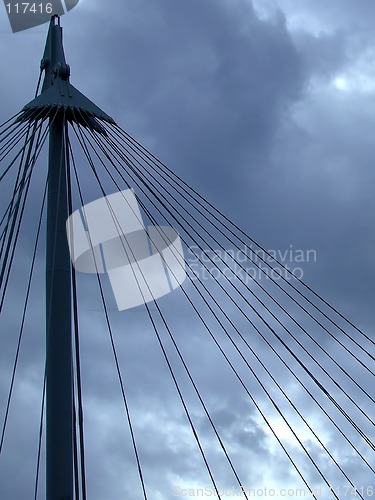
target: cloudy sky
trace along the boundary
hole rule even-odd
[[[305,281],[361,329],[374,339],[374,261],[375,171],[373,163],[375,118],[375,31],[373,25],[375,6],[374,1],[345,2],[341,0],[117,0],[81,0],[78,6],[62,18],[66,57],[72,71],[71,82],[117,121],[121,126],[264,247],[280,254],[288,250],[316,256],[308,262],[295,262],[296,253],[286,262],[302,268]],[[111,317],[149,499],[168,500],[184,488],[206,488],[212,494],[213,489],[144,307],[119,313],[106,286]],[[301,488],[305,486],[253,404],[194,315],[180,289],[159,301],[244,485],[250,488]],[[82,365],[85,414],[88,493],[89,500],[143,498],[106,327],[94,276],[80,276]],[[0,460],[0,498],[10,500],[33,497],[44,360],[43,247],[39,253],[7,432]],[[33,98],[48,26],[44,25],[13,35],[3,8],[0,15],[0,52],[2,64],[0,87],[0,123],[5,121]],[[374,475],[288,372],[253,332],[250,343],[357,488],[374,486]],[[24,226],[22,241],[1,322],[0,357],[0,421],[2,425],[17,340],[25,283],[20,278],[27,274],[45,172],[41,164],[30,194],[30,224]],[[260,386],[226,340],[215,322],[210,320],[211,330],[221,339],[248,388],[311,486],[322,491],[319,498],[333,498],[306,455],[278,416]],[[237,486],[209,424],[170,343],[168,350],[220,489]],[[349,484],[264,373],[264,380],[299,437],[333,486],[343,488]],[[318,340],[359,383],[371,391],[370,375],[312,323],[306,323]],[[345,434],[369,462],[375,463],[369,447],[314,388],[316,396]],[[317,369],[311,359],[298,352],[368,435],[374,434],[372,426]],[[374,417],[372,402],[324,358],[326,365],[368,416]],[[244,333],[247,327],[239,310],[217,291],[221,305]],[[87,202],[96,198],[86,177]],[[315,344],[305,342],[313,356],[321,356]],[[196,291],[191,282],[184,289],[193,298]],[[246,314],[257,324],[246,304],[239,302]],[[44,476],[42,472],[39,498],[44,498]],[[193,263],[192,249],[184,248]],[[262,372],[250,354],[248,360]],[[301,323],[303,314],[293,310]],[[209,290],[216,285],[207,279]],[[159,317],[157,326],[165,333]],[[285,319],[292,331],[296,326]],[[1,188],[1,196],[10,196]],[[297,375],[305,375],[295,366]]]

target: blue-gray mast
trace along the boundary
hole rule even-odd
[[[78,123],[99,133],[106,134],[99,121],[114,123],[112,119],[70,84],[70,69],[65,60],[62,38],[62,30],[58,16],[53,16],[50,25],[44,55],[40,66],[45,73],[44,81],[41,94],[24,108],[20,119],[30,121],[49,119],[49,157],[48,180],[47,217],[46,294],[46,435],[46,476],[47,500],[73,500],[73,389],[72,366],[72,342],[71,263],[66,232],[66,221],[68,217],[67,156],[66,142],[68,122]]]

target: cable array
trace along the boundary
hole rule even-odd
[[[73,125],[73,129],[80,147],[84,152],[87,162],[100,185],[101,194],[105,197],[105,192],[94,163],[101,163],[101,172],[106,172],[114,183],[117,190],[121,190],[121,184],[127,187],[136,185],[139,190],[139,204],[151,222],[156,223],[153,213],[158,212],[169,224],[178,223],[180,232],[185,233],[181,238],[187,246],[191,240],[203,251],[202,241],[213,253],[214,249],[207,240],[207,235],[223,249],[221,242],[202,226],[201,222],[192,215],[193,209],[202,217],[212,225],[212,219],[197,209],[196,197],[189,200],[184,194],[184,199],[190,201],[188,211],[183,205],[180,199],[171,195],[170,191],[154,175],[156,171],[155,165],[160,166],[150,154],[145,158],[145,149],[134,148],[135,141],[121,145],[120,137],[127,134],[114,126],[106,126],[107,135],[103,136]],[[308,311],[304,305],[299,303],[285,288],[281,288],[305,313],[351,357],[373,377],[373,365],[367,363],[373,361],[373,355],[369,348],[364,347],[357,342],[351,333],[346,331],[319,306],[297,288],[301,281],[294,277],[295,283],[283,280],[295,290],[325,318],[330,320],[331,326],[335,327],[339,332],[329,330],[313,313]],[[211,258],[211,265],[216,267],[227,281],[234,293],[238,293],[245,302],[310,378],[335,409],[337,409],[368,446],[374,451],[374,444],[362,426],[358,424],[332,394],[332,389],[328,389],[302,360],[298,354],[264,318],[263,313],[254,307],[239,286],[233,284]],[[353,488],[354,484],[338,461],[327,448],[312,427],[261,360],[244,336],[225,312],[225,307],[218,302],[204,283],[199,282],[205,293],[200,292],[199,287],[191,280],[194,287],[224,332],[229,334],[223,323],[205,298],[204,293],[212,299],[216,307],[234,329],[294,410],[309,429],[332,461]],[[265,342],[272,351],[301,385],[323,413],[371,471],[375,472],[368,460],[355,444],[346,436],[346,432],[335,422],[334,412],[328,412],[318,399],[288,364],[286,360],[267,338],[263,331],[257,326],[237,303],[232,294],[219,281],[218,285],[233,304]],[[352,395],[343,387],[342,383],[332,376],[320,361],[314,357],[304,345],[267,305],[256,296],[251,288],[245,284],[245,289],[291,337],[294,341],[335,387],[373,427],[374,422]],[[275,299],[264,288],[260,282],[253,280],[267,295],[294,323],[361,392],[370,402],[374,402],[373,396],[350,373],[337,362],[332,354],[319,344],[318,340]],[[280,415],[326,484],[330,484],[281,411]],[[276,410],[280,410],[263,384],[239,349],[239,354],[273,404]],[[343,343],[341,339],[343,335],[359,348],[368,358],[365,363],[360,357]],[[215,224],[221,234],[225,236],[226,226]],[[220,259],[222,264],[234,275],[233,271],[224,259]],[[366,340],[373,344],[372,339],[356,328]],[[340,317],[345,318],[332,307],[330,310]],[[216,212],[216,221],[220,223],[220,212]],[[316,294],[314,296],[324,304],[325,300]],[[249,254],[237,246],[249,260]],[[182,290],[189,300],[184,284]],[[115,180],[114,173],[118,174],[119,182]],[[205,262],[201,261],[202,266],[207,268]],[[257,265],[256,260],[252,259],[252,264]],[[245,270],[240,262],[235,262]],[[233,255],[228,254],[233,261]],[[308,285],[302,284],[308,290]],[[200,312],[195,307],[195,313]],[[275,285],[280,286],[274,279]],[[156,302],[158,312],[160,308]],[[236,348],[236,341],[232,343]],[[201,318],[203,325],[205,319]],[[345,322],[351,326],[350,321]],[[277,261],[277,265],[283,265]]]
[[[177,229],[185,250],[194,248],[190,259],[173,252],[175,257],[184,257],[185,280],[178,293],[191,318],[200,325],[198,333],[219,356],[248,402],[249,411],[255,411],[264,426],[312,497],[317,498],[311,478],[330,488],[334,478],[339,477],[349,485],[359,498],[364,499],[363,492],[357,487],[353,471],[330,446],[290,388],[294,387],[307,399],[329,430],[351,454],[360,471],[375,473],[373,458],[375,446],[372,438],[375,424],[372,411],[375,399],[371,383],[362,384],[364,379],[371,380],[375,375],[375,341],[233,222],[191,186],[117,125],[101,122],[102,131],[93,130],[84,114],[76,110],[65,124],[64,143],[67,166],[68,202],[70,214],[75,204],[82,207],[93,197],[93,185],[99,198],[111,192],[134,188],[140,208],[152,225],[162,222]],[[34,171],[48,136],[49,128],[36,110],[24,123],[19,113],[0,126],[0,161],[7,164],[0,172],[0,182],[11,195],[3,200],[4,210],[0,220],[0,311],[4,308],[6,294],[11,282],[12,268]],[[154,308],[148,304],[136,273],[132,267],[135,280],[144,299],[144,310],[157,345],[200,456],[202,466],[218,498],[221,486],[197,425],[195,409],[184,393],[181,372],[186,378],[232,477],[240,489],[248,479],[242,477],[229,443],[222,437],[212,409],[205,399],[194,369],[186,359],[186,346],[172,324],[163,299],[154,300]],[[72,265],[74,433],[74,471],[76,500],[87,498],[83,383],[81,371],[79,276]],[[121,366],[114,329],[101,275],[97,272],[98,290],[125,413],[124,423],[131,439],[142,497],[146,500],[151,497],[147,484],[148,470],[142,463],[142,455],[128,392],[130,382],[124,375],[126,368]],[[46,179],[30,268],[0,442],[1,456],[10,411],[39,242],[48,182]],[[37,500],[44,421],[45,379],[42,394],[34,496]],[[129,261],[134,262],[151,295],[152,291],[132,250],[123,245]],[[290,437],[281,436],[274,424],[275,419],[283,423]],[[127,232],[112,213],[119,238]],[[309,439],[313,440],[320,455],[311,450]],[[164,259],[164,265],[175,278],[174,271]],[[332,489],[332,496],[339,500],[338,493]],[[150,245],[156,244],[147,232]],[[248,494],[243,489],[243,497],[248,500]],[[90,192],[85,180],[90,179]]]
[[[8,127],[0,126],[0,144],[8,137],[11,142],[5,144],[0,150],[4,153],[4,147],[10,144],[2,158],[3,161],[11,157],[8,164],[1,173],[1,188],[10,178],[11,172],[15,173],[12,195],[0,223],[1,233],[0,266],[1,264],[0,283],[1,296],[0,311],[4,308],[6,296],[12,282],[11,277],[15,274],[14,262],[20,234],[25,225],[24,216],[27,209],[28,195],[32,178],[33,171],[48,136],[48,127],[43,127],[42,122],[28,123],[23,123],[18,120],[19,116],[17,115],[7,122]],[[9,419],[12,399],[14,391],[21,350],[29,311],[29,301],[32,291],[32,285],[35,280],[35,268],[40,248],[40,240],[47,189],[47,178],[41,200],[40,212],[37,220],[34,247],[30,255],[30,270],[27,278],[19,329],[10,383],[4,414],[1,425],[0,457],[3,453],[7,426]],[[34,499],[37,500],[42,443],[45,387],[44,383],[41,405],[41,417],[39,430],[36,472],[34,490]],[[9,179],[4,180],[7,174]],[[15,147],[19,145],[19,151]],[[39,116],[36,112],[35,117]]]

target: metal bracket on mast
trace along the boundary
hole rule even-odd
[[[112,124],[116,124],[113,119],[79,91],[69,82],[70,72],[70,66],[66,64],[62,40],[62,30],[59,16],[52,16],[43,58],[41,62],[41,68],[44,72],[45,76],[41,94],[25,106],[19,119],[21,121],[33,121],[37,115],[37,120],[53,117],[59,109],[65,110],[66,121],[80,124],[85,127],[96,131],[105,135],[105,131],[98,120],[101,120]]]

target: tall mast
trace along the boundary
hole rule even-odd
[[[73,500],[73,425],[72,362],[71,291],[71,264],[66,232],[66,221],[69,215],[68,209],[66,156],[64,134],[66,124],[64,108],[60,107],[54,116],[49,118],[49,155],[48,178],[47,217],[46,287],[46,350],[47,354],[46,377],[46,409],[47,421],[46,472],[47,500]],[[69,76],[69,68],[66,63],[62,43],[62,30],[55,17],[51,22],[43,64],[46,66],[46,74],[43,90],[55,85],[63,87]]]
[[[72,344],[71,262],[66,232],[66,221],[69,215],[68,202],[66,143],[68,122],[75,122],[104,135],[104,129],[98,120],[114,123],[111,118],[69,83],[70,69],[65,60],[62,38],[62,31],[59,16],[53,16],[51,20],[41,69],[45,71],[45,77],[41,94],[24,107],[20,120],[36,121],[49,119],[49,157],[48,174],[46,272],[46,438],[46,476],[47,500],[73,500],[73,401]]]

